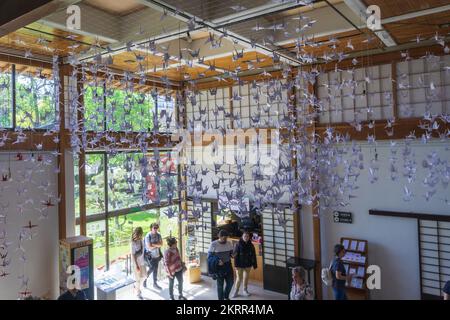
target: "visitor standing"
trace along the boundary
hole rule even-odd
[[[304,268],[300,267],[296,267],[292,269],[292,284],[290,294],[290,300],[313,300],[314,296],[313,290],[309,284],[306,280],[306,272]]]
[[[144,255],[143,231],[142,227],[136,227],[133,232],[132,236],[131,247],[131,251],[133,267],[135,280],[136,281],[134,286],[135,290],[135,293],[139,299],[142,299],[141,291],[141,287],[142,283],[146,277],[146,268]]]
[[[346,270],[342,261],[342,257],[344,256],[346,252],[344,246],[340,244],[336,244],[334,248],[335,257],[331,266],[332,284],[333,292],[336,300],[347,300],[346,289],[346,282],[351,283],[352,275],[347,275]]]
[[[232,288],[234,279],[233,274],[233,270],[231,260],[233,253],[233,247],[232,243],[228,241],[228,232],[224,230],[220,230],[219,235],[219,239],[212,242],[208,252],[208,266],[209,272],[217,281],[218,300],[229,300],[229,295]]]
[[[250,273],[252,266],[255,270],[257,268],[257,264],[255,248],[251,240],[250,232],[245,231],[244,232],[238,243],[236,245],[234,251],[234,264],[236,271],[236,275],[235,290],[232,298],[239,296],[239,292],[241,284],[243,283],[243,295],[247,297],[251,295],[248,291],[248,282]]]
[[[147,287],[147,281],[150,274],[153,274],[153,287],[159,290],[163,289],[157,284],[158,271],[159,263],[162,258],[161,248],[162,244],[162,238],[159,232],[159,223],[152,223],[150,227],[150,232],[148,232],[145,238],[144,245],[145,243],[145,260],[149,268],[147,273],[147,277],[144,281],[144,287]]]
[[[179,300],[187,300],[183,295],[183,273],[185,268],[178,250],[176,238],[170,236],[167,240],[168,249],[164,253],[164,266],[169,278],[169,293],[171,300],[175,300],[174,295],[174,287],[175,277],[177,280],[178,284]]]

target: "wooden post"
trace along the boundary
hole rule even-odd
[[[298,191],[296,188],[293,199],[294,203],[293,205],[294,211],[293,219],[294,225],[294,252],[296,257],[301,257],[301,227],[300,222],[301,208],[299,205],[299,198]],[[296,145],[298,137],[298,124],[297,103],[295,86],[293,86],[290,92],[287,92],[292,96],[288,97],[292,104],[292,108],[288,113],[291,117],[294,124],[294,128],[290,128],[289,140],[290,144]],[[297,161],[297,150],[293,149],[291,152],[291,165],[294,171],[294,179],[297,180],[298,178]],[[292,81],[293,76],[291,72],[288,80]]]
[[[322,289],[321,272],[321,240],[320,219],[320,215],[319,204],[320,200],[317,195],[319,191],[314,188],[312,191],[314,198],[312,206],[313,234],[314,258],[316,262],[315,273],[315,286],[316,296],[319,301],[323,299]],[[308,86],[308,90],[311,95],[317,96],[317,79],[314,86],[310,84]],[[315,134],[316,123],[318,119],[312,124],[312,129]],[[315,156],[317,155],[317,151],[318,150],[314,149]],[[314,175],[314,179],[319,178]],[[311,112],[314,111],[310,109]]]
[[[79,156],[78,165],[79,187],[79,193],[80,227],[80,235],[87,236],[86,217],[86,179],[85,175],[86,171],[85,167],[86,165],[86,157],[84,148],[81,148]],[[85,110],[84,109],[84,95],[80,94],[78,99],[79,105],[77,112],[77,118],[78,122],[81,126],[79,131],[84,133],[84,124],[83,119]],[[77,74],[77,82],[76,86],[79,93],[81,93],[83,89],[83,85],[80,74]]]
[[[392,90],[393,116],[396,121],[399,119],[398,108],[397,84],[397,67],[396,69],[397,63],[395,62],[391,62],[391,78]]]
[[[65,85],[64,78],[67,73],[67,68],[60,63],[59,70],[60,89],[59,96],[59,132],[58,161],[57,161],[59,170],[58,177],[58,192],[60,199],[58,206],[59,235],[59,239],[66,239],[66,194],[65,183],[66,179],[65,168],[65,150],[67,143],[67,139],[65,121]]]

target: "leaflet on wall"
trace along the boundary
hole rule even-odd
[[[352,287],[361,289],[363,285],[363,279],[359,278],[353,278],[351,282],[351,285],[350,286]]]
[[[348,239],[344,239],[342,245],[344,246],[345,250],[348,250],[349,242],[349,240]]]
[[[365,243],[364,241],[360,241],[358,244],[358,251],[363,252],[365,251]]]
[[[357,276],[362,278],[363,276],[364,278],[365,272],[365,268],[361,266],[359,266],[357,272]]]

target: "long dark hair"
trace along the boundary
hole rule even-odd
[[[133,232],[132,235],[132,241],[138,241],[141,237],[142,239],[143,234],[143,230],[142,227],[136,227]]]

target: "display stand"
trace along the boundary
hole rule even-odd
[[[81,289],[85,292],[87,299],[94,300],[94,283],[93,260],[93,239],[83,236],[78,236],[76,237],[72,237],[60,240],[59,250],[60,266],[60,292],[61,294],[67,290],[67,281],[68,277],[67,270],[70,265],[75,265],[79,268],[81,277],[80,282]]]
[[[341,243],[346,250],[346,253],[342,260],[346,269],[347,274],[355,274],[351,282],[346,284],[348,298],[352,300],[364,300],[369,299],[369,291],[366,286],[368,261],[368,241],[366,240],[356,239],[343,237],[341,239]]]
[[[185,258],[187,270],[187,275],[189,283],[196,283],[201,281],[200,254],[198,246],[199,244],[198,238],[201,231],[198,226],[199,224],[197,218],[193,217],[192,212],[193,203],[188,201],[188,216],[187,221],[185,227]]]

